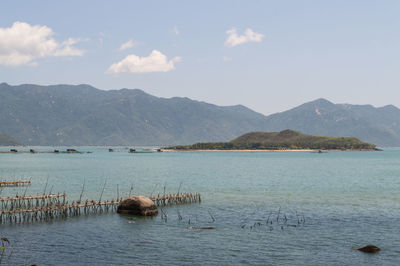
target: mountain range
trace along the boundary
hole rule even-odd
[[[5,134],[0,134],[0,146],[17,146],[22,144],[20,143],[13,138]]]
[[[368,105],[335,104],[323,99],[309,102],[287,111],[265,116],[241,105],[231,106],[219,106],[186,98],[161,98],[150,95],[139,89],[100,90],[88,85],[59,85],[43,86],[27,84],[15,86],[0,83],[0,134],[6,134],[27,145],[166,145],[189,144],[197,142],[212,142],[227,141],[245,133],[253,131],[279,131],[287,129],[298,130],[307,134],[328,136],[353,137],[382,146],[400,146],[400,110],[392,105],[378,108]]]

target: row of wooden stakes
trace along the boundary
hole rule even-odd
[[[198,193],[180,193],[176,194],[174,194],[160,195],[159,193],[157,197],[151,197],[150,199],[154,202],[156,206],[163,206],[174,205],[183,204],[196,203],[200,203],[201,201],[201,195]]]
[[[42,221],[50,221],[50,220],[82,215],[97,214],[107,212],[112,212],[116,211],[121,199],[108,201],[91,201],[87,200],[84,202],[79,201],[68,204],[65,199],[67,194],[47,194],[31,196],[24,196],[6,197],[0,198],[1,205],[0,216],[0,224],[11,224],[30,223]],[[180,193],[176,194],[160,195],[151,198],[157,206],[165,206],[201,202],[201,197],[199,193]]]
[[[117,201],[108,201],[100,202],[90,201],[86,200],[85,203],[60,204],[45,207],[37,208],[25,209],[3,210],[0,213],[0,223],[18,224],[23,223],[30,223],[42,221],[50,221],[50,220],[82,215],[96,214],[106,212],[115,211],[119,202]]]
[[[101,195],[99,201],[88,201],[82,202],[81,198],[84,190],[84,186],[79,200],[70,204],[66,200],[66,193],[50,194],[25,195],[26,191],[22,196],[17,195],[12,197],[0,197],[0,223],[25,223],[41,221],[46,221],[58,218],[64,218],[74,216],[103,213],[104,212],[116,211],[119,204],[122,199],[107,201],[101,201]],[[149,197],[157,206],[165,206],[201,202],[201,197],[199,193],[187,193],[165,194],[165,187],[164,190],[164,195],[159,195],[155,197]],[[4,187],[30,185],[32,181],[0,181],[0,187]]]
[[[65,204],[66,196],[65,192],[62,194],[48,194],[28,195],[9,197],[0,197],[1,210],[27,209],[34,208],[43,208],[47,206],[57,205],[61,205]]]
[[[18,180],[16,181],[0,181],[0,187],[9,187],[22,186],[26,186],[31,184],[31,181],[30,180],[26,181],[22,181]]]

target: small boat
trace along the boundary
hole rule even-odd
[[[134,153],[153,153],[156,151],[149,149],[145,149],[141,150],[135,150]]]
[[[132,153],[149,153],[162,152],[161,149],[142,149],[138,150],[134,149],[130,148],[132,149],[129,149],[129,152]]]
[[[324,153],[328,153],[328,151],[324,150],[319,150],[317,151],[311,151],[311,153],[318,153],[319,154]]]

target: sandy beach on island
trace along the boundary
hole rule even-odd
[[[319,153],[317,152],[321,149],[282,149],[278,150],[260,149],[246,149],[240,150],[236,149],[232,150],[206,149],[161,149],[161,151],[166,152],[171,152],[178,151],[176,152],[183,151],[181,152],[188,151],[198,151],[205,152],[209,151],[216,152],[225,152],[223,151],[232,152],[314,152]],[[375,151],[377,150],[365,149],[366,150],[354,149],[343,150],[337,149],[334,149],[330,150],[321,150],[324,153],[324,152],[333,151]]]
[[[317,151],[319,150],[304,149],[300,149],[292,150],[294,149],[282,150],[276,150],[258,149],[254,150],[250,149],[246,149],[240,150],[237,149],[233,150],[227,150],[209,149],[162,149],[163,152],[182,151],[201,151],[203,152],[208,151],[219,152],[223,151],[236,152],[288,152],[286,151],[293,152],[304,152]]]

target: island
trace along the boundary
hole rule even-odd
[[[191,145],[181,145],[163,148],[166,150],[378,150],[374,144],[366,143],[361,141],[357,138],[351,137],[332,137],[308,135],[300,132],[288,129],[278,132],[251,132],[243,135],[228,142],[204,143],[198,143]]]

